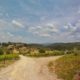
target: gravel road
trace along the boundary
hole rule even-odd
[[[13,64],[5,68],[3,68],[0,72],[0,80],[61,80],[59,79],[58,79],[55,73],[51,74],[48,69],[47,65],[49,61],[54,60],[54,61],[59,58],[60,58],[60,56],[54,57],[47,57],[37,58],[33,58],[27,57],[20,55],[20,60],[17,61]]]

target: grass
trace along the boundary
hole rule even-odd
[[[57,60],[56,61],[55,67],[55,71],[59,78],[62,78],[64,80],[72,80],[76,73],[76,72],[80,71],[80,55],[68,54],[70,55],[66,55],[61,58]],[[54,65],[51,63],[48,64],[51,66],[47,66],[50,68]]]
[[[48,66],[49,72],[52,73],[54,72],[54,62],[52,61],[50,61],[47,66]]]
[[[11,64],[17,60],[19,59],[19,55],[17,54],[7,54],[5,55],[0,55],[0,68],[5,67]]]

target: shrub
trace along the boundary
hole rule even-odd
[[[44,49],[40,49],[39,52],[40,53],[45,53],[45,50]]]

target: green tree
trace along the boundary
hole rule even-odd
[[[45,50],[44,49],[40,49],[39,52],[40,53],[45,53]]]
[[[4,52],[2,48],[0,48],[0,55],[4,54]]]

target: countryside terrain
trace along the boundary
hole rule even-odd
[[[47,44],[32,44],[20,43],[16,43],[10,42],[8,43],[1,43],[0,46],[0,80],[80,80],[79,78],[80,78],[79,74],[80,70],[80,44],[79,42],[71,43],[63,43]]]

